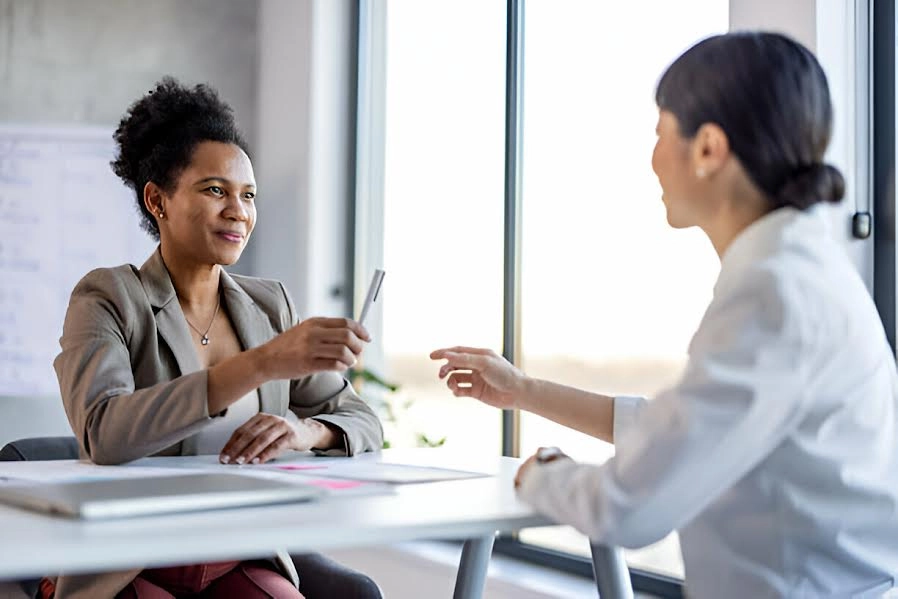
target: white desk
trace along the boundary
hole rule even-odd
[[[307,503],[211,511],[100,522],[77,521],[0,506],[0,528],[4,536],[0,548],[0,580],[34,577],[57,571],[75,573],[267,556],[277,547],[295,553],[423,539],[466,539],[456,584],[455,597],[480,597],[495,533],[552,524],[516,498],[512,483],[519,459],[485,456],[472,460],[460,460],[439,450],[392,450],[352,458],[473,470],[495,474],[489,477],[396,486],[396,494],[338,497]],[[146,458],[131,465],[194,467],[215,464],[214,456],[190,458]],[[598,573],[621,571],[616,552],[593,553],[601,562],[596,565]],[[0,475],[15,476],[16,462],[0,462]]]

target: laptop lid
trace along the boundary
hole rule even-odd
[[[324,494],[324,489],[311,485],[226,473],[191,473],[191,474],[110,480],[101,480],[32,484],[17,486],[0,487],[0,502],[32,510],[90,520],[117,518],[303,501],[312,500]]]

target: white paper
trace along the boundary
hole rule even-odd
[[[390,494],[395,492],[390,485],[380,484],[373,480],[355,479],[351,477],[318,477],[318,470],[309,470],[298,476],[292,471],[262,466],[248,465],[242,466],[224,465],[217,462],[217,457],[212,457],[204,464],[196,458],[171,458],[160,460],[172,466],[152,466],[139,463],[115,466],[100,466],[84,461],[65,460],[55,461],[40,461],[0,462],[0,486],[47,483],[52,482],[81,482],[93,480],[135,479],[164,476],[187,475],[206,472],[225,472],[239,475],[273,479],[300,484],[309,484],[326,490],[329,496],[349,496]]]
[[[330,461],[319,464],[307,461],[300,464],[278,464],[262,467],[275,469],[306,477],[333,478],[401,484],[430,482],[490,476],[490,474],[479,472],[401,464],[364,461]]]
[[[136,478],[147,478],[157,476],[169,476],[207,471],[205,468],[175,468],[153,467],[101,466],[86,462],[70,460],[55,460],[53,461],[34,461],[0,462],[0,484],[26,481],[39,483],[46,482],[73,482],[93,480],[106,480]]]

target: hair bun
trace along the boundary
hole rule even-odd
[[[797,170],[784,183],[777,194],[777,202],[779,206],[791,206],[803,210],[818,202],[838,202],[843,198],[845,189],[844,178],[838,169],[828,164],[822,163],[816,163]]]

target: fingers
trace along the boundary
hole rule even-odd
[[[266,430],[275,424],[279,418],[270,414],[263,414],[261,413],[254,416],[236,430],[235,430],[223,448],[220,454],[220,461],[227,464],[233,462],[239,464],[245,463],[245,458],[242,462],[238,460],[244,456],[244,452],[253,441]]]
[[[439,371],[439,378],[443,378],[451,372],[458,370],[482,371],[490,364],[491,356],[480,354],[469,354],[444,351],[440,359],[447,360],[446,364],[442,365]]]
[[[346,318],[338,318],[316,317],[308,319],[302,322],[312,322],[316,325],[324,328],[335,329],[347,329],[351,331],[360,339],[368,343],[371,339],[370,335],[364,327],[354,320]]]
[[[327,328],[322,331],[319,339],[325,343],[347,347],[355,356],[360,355],[364,348],[364,343],[352,330],[344,328]]]
[[[463,353],[479,355],[496,355],[494,351],[489,349],[469,347],[465,346],[452,346],[454,347],[439,349],[432,352],[431,351],[430,358],[434,360],[444,359],[446,353],[451,353],[456,354]]]
[[[456,397],[471,397],[478,398],[483,385],[483,381],[481,377],[475,373],[456,371],[449,376],[446,383],[448,387]]]
[[[305,327],[303,336],[308,358],[315,362],[324,370],[345,370],[355,365],[364,348],[367,332],[353,321],[343,318],[312,318],[296,326]]]
[[[241,454],[236,459],[237,463],[251,463],[256,464],[261,463],[278,455],[288,448],[292,432],[288,424],[284,421],[283,423],[269,428],[253,440]],[[261,454],[266,452],[271,456],[263,460]]]
[[[357,361],[357,357],[345,346],[333,344],[317,344],[312,351],[312,356],[315,361],[329,362],[338,363],[336,368],[345,370],[355,365]]]
[[[273,441],[262,451],[258,455],[255,459],[260,463],[265,463],[280,456],[291,448],[291,434],[285,434]]]
[[[320,360],[329,361],[334,361],[339,362],[342,369],[346,369],[355,365],[357,361],[356,356],[344,346],[331,345],[329,346],[326,345],[321,347],[316,352],[316,358]]]

